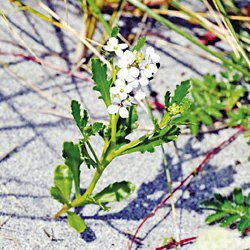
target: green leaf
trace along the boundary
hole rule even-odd
[[[205,111],[201,110],[200,111],[198,114],[199,117],[202,122],[206,125],[207,125],[207,126],[212,124],[213,122],[213,120],[211,118]]]
[[[81,114],[81,110],[80,103],[76,102],[78,101],[72,100],[71,105],[71,112],[76,123],[82,134],[83,132],[83,130],[86,125],[87,125],[89,117],[87,112],[88,111],[84,110],[84,114],[82,118]]]
[[[92,135],[93,135],[100,132],[103,128],[104,124],[100,122],[95,122],[92,126]]]
[[[81,155],[80,152],[78,144],[74,144],[73,142],[64,142],[63,145],[63,156],[65,159],[65,163],[70,169],[73,175],[74,185],[75,183],[76,194],[79,195],[80,193],[80,166],[82,163]]]
[[[197,92],[194,90],[192,90],[192,96],[194,100],[199,106],[203,106],[206,105],[206,104],[203,98],[202,97],[202,93],[198,92]]]
[[[234,202],[238,205],[243,205],[244,201],[244,197],[241,189],[239,188],[235,188],[233,194]]]
[[[123,152],[122,154],[128,154],[136,152],[140,152],[142,153],[146,152],[146,151],[151,153],[154,152],[154,148],[168,142],[176,140],[179,134],[180,134],[180,129],[176,126],[174,125],[171,127],[166,126],[165,128],[161,130],[156,132],[156,134],[155,134],[149,138],[148,138],[144,136],[140,138],[140,143],[137,145]]]
[[[176,86],[175,93],[174,91],[174,96],[172,97],[171,102],[170,104],[177,103],[175,104],[180,104],[184,98],[185,98],[188,93],[190,86],[190,80],[186,80],[186,81],[181,82],[181,84]]]
[[[219,203],[215,201],[211,200],[209,201],[204,201],[201,203],[201,207],[209,209],[213,209],[218,210],[220,207],[220,203]]]
[[[229,226],[235,223],[237,224],[238,230],[242,233],[244,233],[246,228],[250,227],[250,207],[247,201],[247,197],[244,197],[240,188],[236,188],[228,197],[224,197],[219,194],[215,194],[215,199],[208,201],[202,203],[205,208],[212,209],[216,210],[216,213],[209,215],[206,219],[207,223],[220,222],[220,226],[225,227]]]
[[[67,200],[69,203],[70,199],[71,191],[73,178],[72,175],[72,173],[67,165],[57,165],[54,171],[54,185],[58,188],[59,188],[63,195]]]
[[[118,33],[119,33],[119,29],[118,26],[116,26],[112,29],[111,33],[111,37],[117,37]]]
[[[97,167],[97,163],[93,160],[89,154],[89,153],[86,147],[85,140],[80,140],[79,142],[81,150],[81,154],[84,162],[87,166],[89,169],[92,165],[93,168],[96,168]]]
[[[210,224],[221,219],[227,215],[227,212],[217,212],[213,214],[212,214],[207,217],[205,221],[209,224]]]
[[[236,214],[232,214],[234,215],[230,215],[225,218],[221,221],[220,226],[224,227],[228,227],[229,226],[240,218],[240,215]]]
[[[170,91],[167,91],[165,94],[165,99],[164,97],[165,105],[166,110],[170,105]]]
[[[221,112],[215,108],[214,108],[210,106],[211,107],[206,107],[206,112],[210,115],[218,119],[221,118],[223,117],[221,116],[223,116]]]
[[[247,206],[249,206],[250,208],[250,192],[247,197],[246,202]]]
[[[131,182],[123,181],[121,182],[116,182],[112,184],[109,185],[100,192],[94,195],[93,197],[96,201],[101,202],[118,202],[124,199],[125,199],[131,195],[135,189],[135,187]]]
[[[68,219],[69,225],[79,233],[82,233],[87,228],[86,224],[82,218],[75,213],[73,212],[67,212],[68,216]]]
[[[57,187],[51,187],[50,190],[51,197],[58,201],[59,202],[63,204],[69,204],[69,202],[67,198],[65,197],[64,196],[61,190]]]
[[[240,231],[243,235],[245,231],[249,226],[250,228],[250,218],[244,217],[243,217],[239,223],[237,227],[239,231]]]
[[[129,108],[129,117],[125,119],[121,118],[120,117],[117,123],[117,134],[116,132],[117,143],[120,144],[126,141],[127,142],[129,141],[125,139],[126,137],[127,136],[138,127],[137,120],[138,122],[138,115],[136,107],[134,105]]]
[[[111,104],[110,93],[110,87],[112,83],[112,80],[108,80],[107,77],[107,65],[102,65],[100,59],[93,59],[91,60],[92,64],[92,78],[96,84],[96,85],[93,89],[99,92],[100,92],[101,96],[99,97],[105,102],[106,106],[109,106]]]
[[[190,123],[190,128],[191,132],[193,135],[197,135],[199,131],[199,126],[198,121],[195,115],[190,115],[189,119]]]
[[[140,38],[139,38],[136,44],[132,49],[132,51],[136,51],[134,50],[139,51],[140,51],[145,44],[146,40],[146,37],[144,36]]]
[[[217,193],[215,193],[214,196],[217,202],[218,201],[219,203],[223,203],[225,199],[221,194]]]

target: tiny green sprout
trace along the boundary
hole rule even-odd
[[[145,51],[143,48],[145,41],[145,37],[139,39],[136,45],[129,51],[127,44],[120,44],[116,37],[110,37],[104,48],[109,54],[107,57],[111,66],[112,72],[108,72],[108,67],[98,59],[91,59],[92,78],[95,83],[94,90],[99,93],[99,98],[103,100],[109,120],[107,124],[100,122],[90,122],[88,112],[81,109],[81,105],[75,99],[71,103],[71,112],[77,126],[81,133],[81,137],[77,143],[69,142],[64,142],[63,147],[63,151],[64,165],[57,166],[54,172],[54,185],[51,189],[51,196],[62,205],[61,210],[54,216],[57,218],[63,214],[67,214],[69,225],[80,233],[84,231],[87,226],[81,217],[74,212],[72,212],[72,208],[81,207],[89,205],[97,206],[106,211],[110,210],[110,203],[115,202],[119,202],[129,197],[134,191],[135,187],[131,182],[127,181],[115,182],[108,185],[99,192],[95,192],[95,188],[103,173],[113,160],[121,156],[137,152],[154,152],[156,147],[168,142],[176,140],[181,130],[175,122],[176,115],[188,108],[186,96],[190,85],[189,81],[182,82],[176,89],[174,94],[171,99],[169,91],[166,95],[166,107],[164,115],[161,121],[154,120],[154,128],[143,135],[132,140],[127,137],[138,129],[138,115],[137,111],[138,107],[146,98],[146,87],[150,82],[158,70],[157,64],[160,62],[160,58],[153,48],[149,46]],[[85,166],[95,171],[85,192],[81,193],[82,184],[80,178],[81,169]],[[95,135],[103,139],[102,153],[98,154],[92,146],[92,139]],[[174,111],[178,108],[178,112]],[[108,75],[112,76],[110,79]]]

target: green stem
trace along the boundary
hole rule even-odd
[[[118,114],[115,114],[111,115],[111,141],[114,145],[116,142],[116,131],[117,127],[116,129],[117,126]]]
[[[86,142],[91,152],[95,159],[97,164],[99,164],[99,160],[92,146],[88,140],[87,142]]]
[[[171,176],[170,171],[168,164],[168,162],[166,156],[165,150],[162,144],[161,147],[161,148],[163,156],[163,162],[166,173],[167,185],[168,185],[169,193],[171,194],[173,189],[172,188]],[[156,130],[157,128],[157,122],[153,114],[153,112],[150,106],[146,100],[146,106],[151,120],[155,128]],[[177,228],[176,219],[175,206],[174,201],[172,196],[171,198],[171,206],[173,219],[175,227],[176,230]],[[177,234],[177,239],[175,240],[179,241],[179,234]]]
[[[81,203],[85,201],[88,196],[91,195],[95,187],[103,172],[103,169],[102,171],[96,170],[93,177],[91,182],[84,194],[78,198],[76,198],[76,199],[72,201],[71,206],[71,207],[75,207],[80,205]]]
[[[155,118],[154,117],[152,110],[150,106],[146,100],[145,98],[145,102],[144,102],[147,108],[147,110],[149,114],[151,120],[155,128],[156,130],[157,128],[157,123]]]
[[[129,149],[135,146],[143,140],[150,136],[151,134],[152,136],[153,131],[149,132],[151,133],[148,133],[141,137],[121,147],[117,150],[114,152],[114,156],[116,157],[120,155],[125,151],[128,149]]]
[[[235,64],[231,61],[223,57],[218,53],[214,51],[209,49],[208,47],[204,45],[198,40],[193,36],[183,31],[176,25],[171,22],[165,18],[164,18],[153,11],[145,5],[140,2],[137,0],[128,0],[128,2],[135,6],[142,11],[146,12],[147,14],[162,24],[173,30],[194,44],[201,48],[215,57],[219,59],[224,63],[231,66],[241,72],[245,75],[250,77],[250,72],[240,66]]]

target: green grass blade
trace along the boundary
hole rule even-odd
[[[128,2],[135,6],[142,11],[147,13],[148,15],[167,27],[171,29],[196,45],[215,57],[219,59],[224,63],[231,66],[245,75],[250,77],[250,72],[240,66],[235,64],[231,61],[225,58],[218,53],[214,51],[209,49],[208,47],[204,45],[198,40],[193,36],[187,33],[182,30],[176,25],[171,22],[165,18],[159,15],[153,11],[145,5],[137,0],[128,0]]]

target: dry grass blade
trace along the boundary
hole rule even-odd
[[[222,20],[224,24],[227,28],[232,37],[233,42],[234,40],[235,45],[247,63],[249,68],[250,66],[250,61],[246,53],[241,45],[237,35],[231,23],[227,17],[227,14],[220,0],[213,0],[213,2],[217,10],[218,14]]]
[[[21,10],[25,10],[33,14],[39,18],[52,24],[62,29],[64,29],[68,31],[72,34],[80,41],[92,51],[102,62],[107,64],[110,69],[110,65],[108,61],[97,51],[95,47],[94,47],[85,39],[73,28],[69,25],[62,19],[52,10],[47,6],[40,1],[36,1],[38,5],[39,6],[46,12],[54,18],[54,19],[48,17],[33,9],[27,5],[18,0],[8,0],[10,1],[18,6]]]
[[[227,41],[225,37],[225,36],[227,33],[228,32],[224,29],[221,29],[221,27],[219,27],[211,22],[206,18],[201,15],[197,12],[193,11],[189,8],[188,7],[183,5],[176,1],[172,1],[171,4],[174,7],[180,10],[181,14],[182,12],[190,17],[192,21],[196,22],[197,23],[204,28],[213,33],[217,36],[222,40]]]
[[[214,10],[210,4],[207,0],[203,0],[203,2],[211,15],[214,19],[218,25],[220,29],[224,31],[225,32],[225,36],[226,40],[231,47],[236,57],[239,57],[239,53],[232,39],[230,34],[226,28],[223,24],[222,21],[218,15],[218,13],[214,11]]]
[[[0,62],[0,65],[12,76],[19,82],[23,85],[30,88],[49,101],[59,106],[64,109],[69,110],[67,106],[56,100],[50,95],[46,93],[38,87],[33,84],[28,80],[20,76],[10,69],[7,64]]]

